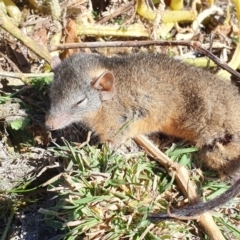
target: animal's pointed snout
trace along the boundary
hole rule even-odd
[[[72,119],[68,117],[70,116],[66,114],[56,114],[48,113],[46,117],[45,124],[46,129],[47,129],[51,131],[63,128],[71,123],[72,122],[68,120]]]
[[[53,126],[47,122],[45,124],[45,128],[50,131],[53,130]]]
[[[54,128],[54,124],[57,118],[55,118],[48,113],[46,116],[45,123],[45,128],[50,131],[54,130],[55,126]]]

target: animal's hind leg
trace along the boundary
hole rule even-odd
[[[240,134],[233,134],[235,135],[226,134],[224,138],[222,138],[214,139],[211,144],[206,144],[201,147],[200,153],[200,157],[204,162],[208,166],[213,169],[218,171],[221,177],[226,177],[234,180],[240,177]]]

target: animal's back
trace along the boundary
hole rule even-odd
[[[240,103],[240,99],[237,88],[229,83],[223,81],[207,71],[190,66],[161,54],[137,54],[124,57],[114,57],[106,59],[106,64],[116,77],[117,101],[125,101],[125,104],[140,106],[148,111],[150,115],[157,115],[159,119],[171,117],[176,126],[172,130],[160,129],[164,132],[179,136],[178,131],[179,127],[185,128],[196,134],[192,136],[180,136],[196,143],[199,135],[206,127],[209,132],[209,135],[214,136],[216,131],[222,132],[222,136],[227,132],[240,132],[240,113],[239,109]]]

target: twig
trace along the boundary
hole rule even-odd
[[[1,56],[6,60],[7,60],[7,62],[11,65],[15,72],[16,71],[20,73],[21,73],[21,72],[14,62],[6,55],[2,53],[0,53]]]
[[[43,59],[45,59],[50,64],[51,56],[48,51],[48,50],[45,46],[37,44],[36,42],[26,35],[21,32],[15,25],[11,23],[11,19],[8,17],[6,15],[3,11],[0,10],[0,26],[15,37],[22,42],[31,50],[37,55]]]
[[[78,36],[84,35],[91,36],[100,36],[123,37],[148,38],[150,34],[149,29],[145,29],[147,28],[141,24],[137,23],[125,26],[120,26],[114,25],[112,26],[108,25],[104,25],[87,23],[83,21],[81,22],[79,21],[76,25],[76,32]]]
[[[173,173],[177,172],[176,177],[175,175],[176,181],[177,181],[179,186],[183,192],[185,196],[189,196],[191,204],[198,202],[200,199],[197,193],[196,188],[191,182],[189,176],[188,170],[184,167],[173,161],[163,153],[148,140],[145,136],[141,135],[134,139],[139,145],[144,147],[147,151],[155,157],[157,157],[157,161],[167,169],[170,170],[170,176],[172,172]]]
[[[200,44],[196,42],[193,45],[193,47],[197,49],[198,51],[202,53],[208,57],[220,67],[228,72],[239,80],[240,80],[240,73],[239,73],[233,69],[224,62],[223,62],[217,57],[206,49],[202,48]]]
[[[197,192],[196,186],[190,181],[189,174],[188,170],[184,167],[173,161],[163,153],[148,140],[145,136],[140,135],[134,139],[137,143],[145,149],[147,150],[147,152],[154,156],[157,161],[167,169],[168,169],[170,175],[175,175],[175,178],[177,183],[185,196],[188,197],[191,203],[195,203],[199,201],[200,201],[200,199]],[[198,223],[204,228],[206,232],[212,240],[225,240],[221,232],[215,223],[212,217],[209,213],[200,214]]]
[[[46,77],[52,77],[53,75],[52,71],[51,73],[23,73],[19,72],[21,73],[4,72],[0,72],[0,77],[7,77],[16,78],[21,80],[25,83],[27,82],[23,79],[31,78]]]
[[[176,41],[153,40],[149,41],[124,41],[102,42],[89,42],[75,43],[61,44],[50,46],[48,48],[50,52],[58,50],[62,50],[72,48],[93,48],[114,47],[132,47],[149,46],[153,45],[160,46],[180,46],[178,45],[192,47],[200,52],[209,58],[218,65],[218,66],[232,74],[235,77],[240,80],[240,73],[234,70],[230,67],[224,62],[223,62],[217,57],[206,49],[201,46],[198,42],[192,41]]]
[[[123,6],[117,9],[111,14],[107,16],[102,18],[98,21],[95,23],[99,24],[102,24],[106,22],[112,18],[113,18],[125,12],[126,12],[131,9],[134,5],[134,1],[133,1],[131,2],[130,2]]]

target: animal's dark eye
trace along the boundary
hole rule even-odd
[[[83,99],[79,101],[75,104],[77,105],[81,104],[84,100],[85,99]]]
[[[82,99],[75,104],[76,106],[81,104],[85,102],[87,99],[86,97]]]

